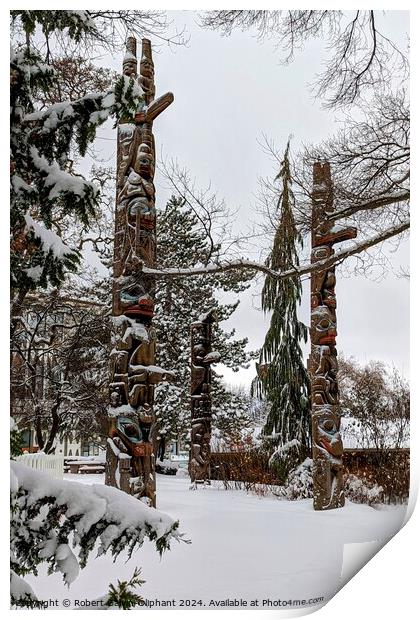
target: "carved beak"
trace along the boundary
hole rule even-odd
[[[146,110],[146,121],[151,122],[162,112],[174,101],[174,95],[169,92],[161,96],[156,99],[150,103]]]

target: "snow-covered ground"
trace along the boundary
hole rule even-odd
[[[158,508],[180,520],[180,528],[192,544],[176,543],[160,559],[151,543],[147,543],[125,564],[125,558],[119,558],[115,564],[107,557],[100,557],[90,562],[69,589],[63,584],[60,575],[27,577],[38,597],[44,600],[57,599],[60,609],[65,598],[71,602],[70,609],[82,604],[73,602],[97,599],[107,591],[109,582],[130,578],[136,565],[142,569],[142,578],[146,580],[141,593],[152,604],[157,600],[171,602],[171,607],[180,605],[182,601],[201,601],[203,607],[217,608],[216,602],[243,598],[250,609],[252,600],[258,599],[258,606],[267,609],[287,609],[287,601],[324,597],[324,604],[340,586],[344,544],[380,541],[384,543],[400,529],[405,517],[406,506],[373,508],[348,502],[343,509],[321,512],[313,512],[311,499],[293,502],[271,498],[260,498],[242,491],[226,490],[214,486],[196,490],[189,490],[189,479],[172,476],[158,475]],[[87,485],[104,479],[102,475],[67,475],[64,477]],[[382,544],[378,542],[371,547],[370,558]],[[263,600],[284,601],[274,607]]]

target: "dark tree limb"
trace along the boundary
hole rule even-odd
[[[410,222],[407,220],[380,232],[374,236],[361,241],[335,253],[331,258],[311,264],[307,263],[295,268],[280,272],[275,271],[263,264],[245,259],[241,259],[210,264],[192,268],[167,268],[155,269],[143,267],[141,273],[146,273],[154,276],[157,278],[174,278],[190,276],[209,275],[225,271],[236,270],[255,270],[279,279],[295,276],[302,276],[317,271],[322,271],[329,267],[341,263],[348,258],[367,250],[376,245],[403,233],[410,228]]]

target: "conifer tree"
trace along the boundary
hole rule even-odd
[[[309,446],[310,421],[309,408],[309,381],[302,354],[301,342],[307,340],[307,327],[298,319],[297,312],[302,293],[302,286],[299,276],[276,280],[267,275],[262,292],[262,308],[264,312],[272,312],[270,324],[260,355],[259,374],[253,385],[257,392],[265,395],[269,404],[269,410],[263,430],[264,435],[273,437],[276,446],[280,447],[294,440],[299,442],[301,446]],[[302,246],[302,238],[296,227],[293,211],[294,202],[288,142],[276,181],[280,182],[280,192],[276,207],[279,218],[272,249],[265,264],[272,269],[281,272],[299,265],[298,251]]]
[[[235,339],[235,330],[224,331],[222,322],[232,316],[239,304],[239,299],[233,303],[222,303],[217,297],[217,292],[226,291],[239,293],[248,287],[243,274],[230,272],[219,274],[161,280],[156,292],[156,325],[158,343],[157,356],[159,365],[175,371],[176,377],[172,384],[164,383],[157,387],[155,399],[161,443],[161,457],[165,445],[170,438],[186,440],[190,427],[190,326],[199,316],[213,308],[217,308],[218,322],[213,329],[213,349],[220,353],[223,364],[235,370],[247,366],[254,353],[245,350],[248,339]],[[158,265],[163,266],[191,267],[207,259],[209,254],[209,241],[196,215],[183,202],[182,198],[172,196],[165,208],[157,213]],[[212,396],[215,434],[219,431],[224,436],[231,436],[249,422],[249,399],[240,394],[229,391],[218,374],[216,366],[213,373]]]
[[[132,117],[142,98],[142,92],[139,86],[125,76],[118,78],[114,87],[106,92],[90,93],[76,100],[59,102],[40,109],[38,101],[46,98],[39,95],[59,88],[57,74],[51,65],[49,57],[43,58],[33,42],[37,34],[42,33],[48,41],[52,35],[64,36],[71,43],[100,37],[98,26],[87,11],[12,11],[12,21],[24,34],[24,38],[13,41],[11,61],[11,255],[12,299],[20,305],[27,292],[40,287],[59,286],[68,271],[75,271],[80,259],[79,252],[64,243],[54,223],[57,216],[69,216],[87,226],[99,202],[99,188],[74,170],[73,160],[74,154],[84,156],[88,146],[94,139],[97,127],[109,118]]]

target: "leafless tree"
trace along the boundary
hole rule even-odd
[[[315,94],[328,107],[342,108],[342,129],[331,138],[318,145],[309,145],[300,153],[295,154],[293,175],[296,185],[296,219],[303,233],[310,230],[310,211],[312,184],[312,165],[314,161],[329,161],[332,167],[336,213],[331,217],[339,224],[342,220],[359,228],[358,245],[366,251],[351,266],[365,273],[374,265],[387,263],[381,243],[371,246],[369,239],[386,237],[388,241],[392,236],[385,231],[398,230],[409,221],[409,197],[410,158],[409,141],[410,121],[407,94],[408,63],[406,52],[385,34],[385,20],[380,12],[359,10],[351,11],[312,10],[280,11],[212,10],[201,14],[201,25],[230,35],[235,28],[254,31],[260,39],[272,39],[283,55],[282,60],[287,63],[293,61],[296,51],[312,38],[324,40],[327,53],[325,68],[315,79],[313,85]],[[275,230],[275,222],[271,221],[277,188],[271,180],[263,179],[261,186],[261,198],[269,231]],[[279,152],[267,140],[265,146],[278,164],[281,157],[282,147]],[[394,237],[395,245],[402,237],[399,231]],[[370,247],[364,247],[363,236]],[[352,103],[351,113],[345,110]]]
[[[383,89],[390,80],[395,80],[396,75],[405,78],[407,71],[407,59],[405,53],[385,34],[384,29],[377,25],[380,20],[379,11],[367,10],[342,11],[322,10],[294,10],[284,11],[250,10],[214,10],[201,13],[201,23],[202,27],[218,30],[227,35],[237,28],[256,32],[259,39],[271,38],[282,53],[282,59],[286,64],[292,61],[297,50],[301,49],[307,41],[313,38],[322,38],[325,42],[327,57],[324,70],[314,80],[313,87],[315,94],[323,99],[327,107],[334,107],[352,104],[367,91],[371,93]]]
[[[395,247],[409,230],[409,153],[409,109],[404,82],[407,76],[407,60],[403,52],[378,29],[379,16],[373,11],[357,11],[353,12],[329,11],[208,11],[201,14],[201,22],[204,27],[220,30],[228,36],[234,28],[255,29],[259,38],[272,37],[286,53],[285,61],[290,62],[296,50],[312,37],[323,37],[331,53],[325,72],[317,81],[318,94],[331,106],[343,107],[353,103],[351,114],[343,110],[342,128],[336,135],[317,146],[309,145],[300,153],[295,154],[293,165],[293,179],[296,186],[296,221],[302,233],[309,233],[311,223],[312,163],[325,160],[331,163],[334,186],[335,214],[331,216],[336,224],[355,225],[359,230],[357,242],[346,246],[335,254],[330,264],[340,264],[349,257],[358,257],[351,263],[351,268],[366,273],[374,265],[385,264],[384,243],[392,240]],[[182,270],[182,275],[200,275],[204,273],[250,268],[265,273],[269,271],[263,263],[249,259],[237,256],[213,256],[211,263],[197,265],[195,269]],[[276,222],[273,216],[278,189],[271,180],[262,180],[261,196],[270,229],[275,230]],[[271,274],[275,277],[288,277],[293,274],[304,276],[326,265],[310,265],[308,256],[302,258],[300,267],[281,274]],[[180,275],[180,271],[174,267],[155,270],[156,276],[168,278]],[[280,164],[282,147],[278,154],[273,146],[268,148]],[[184,179],[184,185],[188,185],[189,179]]]
[[[237,211],[228,207],[224,199],[219,196],[210,183],[204,188],[199,187],[189,171],[181,166],[174,160],[165,160],[160,162],[159,169],[169,189],[176,196],[182,199],[185,204],[197,218],[208,240],[208,255],[200,258],[202,263],[219,262],[223,259],[238,257],[240,249],[244,246],[244,242],[249,239],[249,235],[240,235],[235,228]]]
[[[357,447],[370,448],[375,448],[379,451],[388,448],[397,448],[406,447],[409,439],[410,395],[408,383],[395,368],[389,368],[383,362],[372,361],[364,366],[352,359],[340,359],[339,369],[341,410],[345,418],[349,418],[350,424],[346,424],[346,431],[350,436],[354,437]]]
[[[90,93],[110,90],[119,76],[116,72],[104,67],[97,66],[89,59],[81,56],[79,51],[68,49],[65,54],[51,59],[51,65],[58,78],[47,91],[40,91],[36,94],[36,98],[40,105],[40,109],[44,109],[51,105],[65,101],[74,101],[83,97]]]
[[[94,303],[79,298],[68,298],[54,290],[49,294],[28,297],[19,314],[13,318],[13,326],[11,346],[11,412],[22,429],[28,426],[34,428],[39,447],[47,453],[53,451],[58,434],[74,431],[91,436],[96,432],[100,432],[100,422],[105,414],[107,385],[107,363],[109,351],[109,331],[106,316],[107,308],[98,302]]]
[[[296,179],[301,181],[301,187],[307,195],[310,187],[307,177],[314,161],[329,161],[334,175],[334,194],[336,211],[332,217],[334,220],[349,219],[363,228],[376,232],[383,227],[407,219],[410,194],[409,182],[410,178],[410,114],[404,91],[383,99],[379,97],[369,102],[369,112],[357,114],[347,118],[342,131],[318,146],[309,146],[302,154],[299,162],[300,170],[296,170]]]

